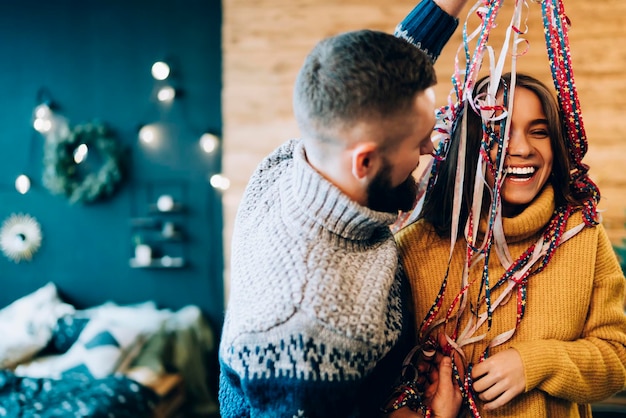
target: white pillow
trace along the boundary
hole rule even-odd
[[[106,319],[109,323],[122,325],[135,328],[139,330],[146,335],[158,332],[166,320],[172,317],[173,311],[166,309],[158,309],[154,302],[150,301],[132,305],[118,305],[112,302],[107,302],[101,305],[87,309],[81,312],[91,319],[100,318]],[[132,317],[132,321],[128,320]]]
[[[51,282],[36,291],[17,300],[0,310],[0,355],[0,368],[11,368],[19,363],[29,359],[35,354],[46,346],[51,338],[54,327],[58,319],[63,315],[74,313],[74,306],[63,302],[59,297],[56,286]]]
[[[66,366],[62,374],[71,373],[72,371],[87,372],[96,378],[101,378],[122,370],[135,358],[144,342],[143,334],[135,328],[117,324],[103,318],[92,318],[81,333],[76,343],[64,354]]]
[[[123,371],[132,360],[136,357],[144,342],[143,334],[136,329],[115,324],[103,318],[95,318],[90,320],[81,333],[78,339],[66,353],[37,359],[32,362],[17,367],[14,372],[20,376],[60,378],[65,375],[76,374],[98,378],[102,378],[119,371]]]

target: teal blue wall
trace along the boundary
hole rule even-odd
[[[31,262],[14,263],[0,254],[0,307],[50,281],[55,282],[68,300],[80,306],[89,306],[112,300],[121,304],[153,300],[163,307],[175,309],[188,304],[199,305],[215,323],[221,323],[223,307],[222,205],[220,195],[208,183],[208,176],[220,172],[220,154],[209,156],[201,152],[197,140],[203,131],[221,132],[221,3],[214,0],[158,0],[124,1],[66,0],[45,1],[23,0],[1,2],[0,14],[0,222],[12,213],[28,213],[40,222],[43,235],[42,247]],[[41,184],[43,137],[33,130],[31,120],[38,93],[43,88],[47,90],[62,114],[74,125],[97,119],[107,123],[128,148],[129,170],[127,179],[112,198],[97,204],[71,204],[63,197],[50,194]],[[182,269],[135,269],[128,267],[132,249],[131,218],[147,207],[145,184],[155,185],[157,194],[170,188],[186,200],[186,211],[180,215],[187,237],[181,247],[189,266]],[[150,73],[151,64],[160,59],[169,59],[173,67],[173,80],[183,93],[168,109],[153,99],[155,82]],[[161,148],[147,150],[137,140],[138,126],[153,122],[161,122],[166,129],[166,140]],[[34,184],[26,195],[17,194],[13,186],[16,175],[26,173]]]

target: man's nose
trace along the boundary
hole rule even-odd
[[[432,155],[432,154],[434,151],[434,145],[432,141],[428,141],[427,143],[423,145],[420,151],[420,154],[423,155]]]

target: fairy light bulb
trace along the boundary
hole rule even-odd
[[[169,86],[165,86],[158,90],[157,97],[159,101],[164,102],[168,102],[173,100],[176,94],[175,90],[173,87]]]
[[[34,113],[34,118],[33,125],[34,129],[41,133],[45,133],[49,132],[52,128],[52,118],[53,114],[48,104],[42,103],[35,108]]]
[[[35,117],[38,119],[50,119],[52,112],[48,104],[44,103],[42,103],[35,108]]]
[[[140,129],[139,134],[139,140],[145,144],[149,145],[155,142],[157,137],[157,131],[155,127],[151,125],[145,125]]]
[[[33,125],[34,129],[41,133],[45,133],[49,132],[52,128],[52,124],[51,120],[48,119],[36,118],[33,123]]]
[[[23,174],[22,174],[17,177],[17,178],[15,182],[15,187],[17,191],[21,194],[25,194],[30,190],[31,184],[29,177]]]
[[[175,206],[175,202],[172,196],[168,195],[161,195],[157,200],[157,207],[159,211],[164,212],[168,212],[173,210]]]
[[[215,151],[219,143],[219,141],[216,135],[209,133],[204,133],[200,138],[199,142],[202,149],[205,153],[209,154]]]
[[[85,160],[88,154],[88,148],[86,144],[80,144],[76,149],[73,156],[76,164],[79,164]]]
[[[154,63],[151,69],[151,72],[154,79],[159,80],[163,80],[167,79],[170,73],[170,68],[168,64],[164,62],[160,61]]]
[[[220,174],[216,174],[211,176],[209,181],[212,187],[219,190],[224,191],[230,188],[230,180],[226,177]]]

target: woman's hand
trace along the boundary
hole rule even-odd
[[[495,354],[473,366],[471,376],[473,380],[473,389],[481,400],[485,402],[484,409],[492,410],[506,404],[518,395],[524,392],[526,384],[522,360],[518,352],[511,348]]]

